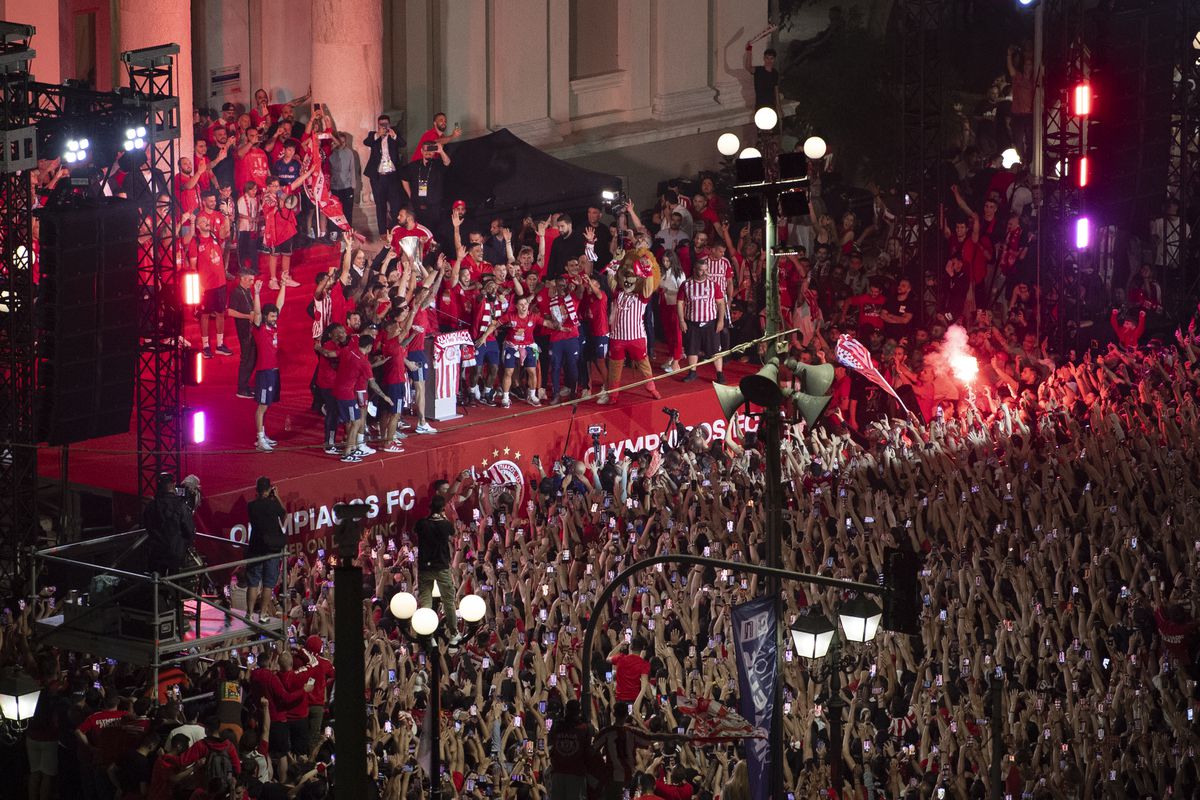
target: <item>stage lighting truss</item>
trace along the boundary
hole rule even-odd
[[[123,151],[128,152],[145,149],[146,144],[147,128],[143,125],[137,125],[139,126],[126,128],[124,134]]]
[[[77,138],[73,136],[69,136],[66,141],[61,156],[63,161],[69,165],[80,164],[88,159],[92,142],[87,136],[80,136]]]

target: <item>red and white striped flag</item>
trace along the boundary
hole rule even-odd
[[[873,363],[871,355],[867,348],[860,342],[847,334],[843,334],[839,339],[836,345],[835,351],[837,359],[845,366],[858,372],[892,396],[899,404],[906,414],[911,414],[895,390],[886,380]]]
[[[334,196],[323,171],[324,165],[319,141],[316,134],[306,140],[307,150],[301,167],[307,170],[310,165],[314,163],[318,166],[306,180],[303,187],[306,194],[322,215],[344,232],[351,233],[352,229],[339,199]]]

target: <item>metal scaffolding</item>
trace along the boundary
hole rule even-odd
[[[183,433],[181,332],[182,328],[176,238],[178,211],[174,199],[175,150],[180,131],[180,111],[175,89],[174,61],[180,51],[177,43],[122,53],[133,95],[146,113],[149,168],[155,182],[153,211],[139,236],[138,259],[139,301],[139,352],[136,394],[138,453],[138,491],[142,497],[154,496],[155,476],[161,471],[179,475],[182,465]]]
[[[1195,218],[1189,226],[1189,215],[1200,198],[1200,52],[1195,47],[1196,32],[1200,30],[1200,0],[1183,0],[1176,5],[1174,53],[1175,67],[1173,77],[1170,148],[1168,162],[1165,201],[1178,200],[1179,213],[1173,217],[1163,213],[1163,255],[1165,273],[1162,283],[1165,305],[1172,316],[1183,316],[1189,312],[1196,297],[1198,275],[1195,263],[1195,249],[1192,240],[1196,232]]]
[[[25,592],[28,552],[36,540],[38,525],[36,498],[37,468],[35,404],[36,394],[36,333],[34,311],[32,220],[32,186],[28,170],[37,166],[36,131],[30,124],[29,65],[36,53],[30,46],[34,27],[0,21],[0,442],[0,534],[0,595],[9,596]]]

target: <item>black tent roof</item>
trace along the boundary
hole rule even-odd
[[[621,182],[617,177],[579,167],[558,159],[525,142],[505,128],[488,135],[448,145],[446,149],[452,160],[447,176],[445,198],[447,203],[462,199],[468,204],[468,218],[500,216],[510,219],[523,215],[544,216],[556,211],[573,211],[599,201],[602,189],[620,189]]]

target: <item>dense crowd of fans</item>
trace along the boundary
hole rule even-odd
[[[790,426],[784,447],[785,567],[862,581],[877,580],[885,547],[909,547],[922,556],[922,636],[885,633],[870,644],[845,647],[837,664],[808,664],[787,651],[785,672],[786,782],[796,797],[815,797],[830,788],[829,755],[843,763],[841,792],[853,797],[983,797],[997,736],[1005,795],[1013,797],[1193,797],[1200,791],[1196,760],[1196,620],[1191,600],[1200,568],[1198,464],[1200,347],[1194,326],[1143,346],[1147,319],[1163,312],[1152,290],[1129,294],[1129,309],[1084,309],[1095,300],[1070,275],[1062,286],[1035,283],[1020,175],[967,164],[943,221],[948,256],[943,275],[903,269],[897,218],[880,192],[867,224],[824,203],[816,164],[811,216],[784,232],[801,250],[781,263],[782,307],[793,356],[827,363],[840,333],[856,333],[914,413],[906,418],[879,387],[838,366],[829,411],[812,430]],[[738,743],[691,742],[680,694],[736,703],[730,608],[760,593],[757,578],[706,569],[657,568],[622,587],[608,608],[594,608],[597,593],[620,569],[647,555],[678,551],[752,562],[765,558],[762,452],[743,419],[723,440],[681,427],[663,448],[596,465],[555,461],[531,487],[481,485],[468,472],[434,485],[454,532],[449,568],[460,593],[478,592],[488,603],[483,629],[443,655],[444,686],[430,686],[426,654],[398,635],[388,601],[418,584],[414,531],[364,535],[359,557],[372,597],[363,612],[372,785],[381,798],[427,795],[416,739],[432,691],[441,691],[443,790],[460,797],[567,797],[543,787],[585,786],[595,796],[747,798],[747,769]],[[319,360],[352,334],[363,359],[382,347],[356,336],[403,340],[408,380],[424,379],[411,336],[471,322],[481,358],[467,391],[497,400],[582,397],[604,352],[587,349],[609,335],[609,303],[624,291],[645,296],[648,350],[674,371],[687,357],[758,337],[765,303],[762,229],[731,224],[716,181],[705,177],[691,195],[673,188],[644,216],[631,207],[609,228],[598,206],[575,226],[566,215],[473,232],[433,194],[447,139],[444,117],[419,143],[414,168],[404,166],[381,117],[382,154],[372,156],[377,199],[392,192],[383,178],[403,169],[410,199],[379,217],[394,229],[376,259],[346,242],[342,269],[317,279],[310,312]],[[30,797],[136,798],[330,797],[337,766],[327,713],[332,674],[332,578],[325,553],[287,561],[278,591],[293,595],[286,648],[245,650],[179,672],[149,691],[146,672],[85,655],[34,649],[32,621],[53,611],[49,591],[12,610],[0,633],[0,652],[37,676],[45,689],[27,738]],[[215,124],[247,157],[259,124],[286,167],[297,149],[272,126],[291,119],[292,105],[268,106]],[[682,340],[694,307],[678,302],[693,269],[711,286],[714,334]],[[567,758],[561,737],[583,725],[577,698],[582,680],[594,681],[595,744]],[[789,584],[785,614],[834,613],[843,596]],[[839,669],[846,712],[841,741],[830,741],[828,676]],[[264,239],[280,303],[291,278],[285,249]],[[337,413],[326,407],[328,444],[345,458],[361,458],[356,426],[336,448]],[[976,359],[980,372],[969,384],[951,370],[947,343],[961,337],[954,353]],[[541,363],[523,338],[488,347],[499,327],[546,340]],[[604,619],[597,652],[580,652],[588,615]],[[279,194],[276,214],[287,209],[282,181],[254,171],[250,181]],[[235,574],[227,592],[232,606],[247,608],[247,575]],[[582,335],[582,357],[568,372],[562,342]],[[197,237],[242,227],[197,218]],[[989,689],[999,684],[1005,715],[990,717]],[[545,330],[524,327],[532,295]],[[374,389],[400,404],[393,374]],[[296,188],[307,178],[299,165],[284,176]],[[249,600],[269,614],[269,592]],[[251,315],[266,314],[255,291]]]

